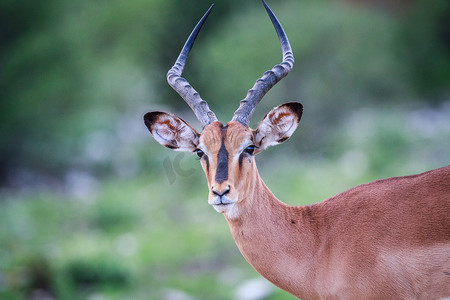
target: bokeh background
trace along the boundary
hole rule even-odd
[[[199,125],[190,109],[167,84],[165,74],[174,62],[190,31],[210,4],[210,0],[95,0],[1,0],[0,5],[0,299],[152,299],[175,300],[214,299],[295,299],[264,281],[241,257],[228,230],[225,220],[208,205],[206,181],[195,155],[175,153],[153,141],[141,118],[146,111],[159,110],[175,113],[199,129]],[[320,201],[353,186],[379,178],[417,173],[447,165],[450,159],[450,4],[449,0],[321,1],[278,0],[269,2],[288,34],[296,57],[296,66],[290,74],[268,93],[257,109],[251,124],[254,128],[270,108],[288,101],[301,101],[305,108],[300,127],[289,141],[258,155],[257,160],[261,175],[274,194],[287,203],[301,205]],[[219,0],[198,38],[187,64],[184,74],[223,121],[227,122],[248,90],[262,73],[281,61],[281,50],[274,30],[260,1]]]

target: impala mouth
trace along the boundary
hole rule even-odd
[[[225,196],[219,197],[221,196],[218,196],[214,198],[209,204],[211,204],[217,212],[222,213],[226,212],[232,208],[236,202],[233,200]]]

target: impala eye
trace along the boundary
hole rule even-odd
[[[204,152],[202,150],[198,149],[195,150],[195,151],[198,157],[201,158],[204,154]]]
[[[253,154],[255,149],[255,146],[253,145],[251,145],[247,147],[244,151],[249,154]]]

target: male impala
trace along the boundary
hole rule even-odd
[[[236,111],[231,121],[224,125],[219,122],[206,103],[181,75],[189,52],[199,31],[212,8],[208,10],[192,32],[173,67],[168,71],[167,78],[169,83],[191,107],[203,127],[200,134],[184,121],[174,115],[162,112],[149,112],[144,117],[145,123],[153,136],[160,144],[174,150],[195,152],[199,157],[208,182],[210,204],[225,216],[238,248],[249,263],[263,276],[279,287],[302,299],[438,299],[450,297],[450,166],[416,175],[385,179],[358,186],[317,204],[300,207],[289,206],[278,200],[266,186],[257,171],[254,156],[270,146],[281,143],[291,136],[299,123],[302,113],[302,104],[293,102],[283,104],[271,110],[263,119],[256,130],[249,129],[249,122],[256,106],[268,90],[287,74],[293,66],[294,60],[288,39],[282,27],[268,6],[262,1],[278,34],[283,53],[283,61],[258,79]]]

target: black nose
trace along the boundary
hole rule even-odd
[[[221,192],[218,191],[213,189],[212,191],[213,193],[214,194],[220,197],[224,196],[225,194],[229,193],[230,189],[229,186],[227,189]]]

